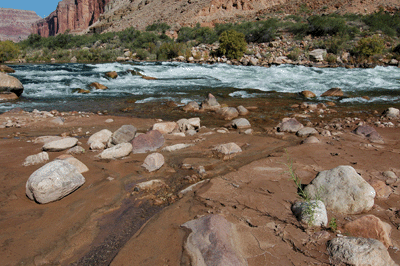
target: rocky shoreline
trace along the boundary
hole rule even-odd
[[[3,170],[1,198],[3,248],[1,254],[5,265],[23,264],[28,265],[69,264],[126,265],[135,261],[134,265],[203,265],[194,263],[199,260],[206,264],[225,265],[232,262],[241,265],[291,264],[308,265],[315,263],[326,265],[351,264],[394,265],[400,261],[398,250],[400,220],[397,206],[400,199],[399,181],[400,171],[396,162],[400,159],[400,143],[398,139],[400,120],[399,109],[375,110],[369,109],[362,113],[353,113],[339,107],[308,104],[300,101],[295,106],[290,102],[291,116],[287,117],[281,112],[274,120],[259,120],[258,117],[266,112],[264,100],[249,102],[243,98],[234,105],[209,95],[198,107],[193,102],[185,107],[171,106],[170,111],[183,118],[175,121],[135,118],[134,112],[129,118],[87,112],[25,111],[17,109],[0,115],[1,166]],[[53,173],[60,174],[59,168],[67,167],[78,182],[65,182],[78,185],[51,192],[41,182],[54,179],[45,175]],[[334,193],[311,193],[311,185],[316,186],[324,174],[334,180],[354,180],[329,188],[327,183],[319,187]],[[299,192],[299,181],[308,187],[307,198]],[[204,244],[203,235],[214,235],[212,243]],[[335,204],[350,195],[338,210]],[[372,251],[374,258],[362,252],[366,248]],[[341,179],[335,178],[335,172],[340,172]],[[267,105],[273,109],[276,103],[272,102]],[[223,251],[218,249],[220,245],[227,246]],[[360,181],[359,185],[351,183],[356,179]],[[19,253],[22,245],[25,253]],[[321,205],[312,200],[321,200]]]

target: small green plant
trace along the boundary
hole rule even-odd
[[[367,56],[367,57],[382,53],[384,48],[385,48],[384,39],[377,35],[376,35],[369,37],[365,37],[359,40],[355,48],[355,53],[360,56]]]
[[[295,48],[291,51],[287,57],[291,60],[295,61],[299,60],[300,55],[302,54],[302,50],[300,50],[300,49],[296,47],[297,48]]]
[[[244,54],[246,50],[247,46],[244,35],[243,33],[240,33],[234,30],[228,30],[223,32],[222,32],[219,38],[220,45],[218,50],[221,54],[225,55],[229,58],[231,58],[240,59]]]
[[[290,180],[292,180],[296,186],[298,195],[304,200],[304,203],[305,207],[303,210],[302,216],[305,217],[308,222],[308,225],[311,226],[314,224],[315,220],[315,215],[316,209],[318,206],[318,202],[316,201],[322,201],[321,197],[320,195],[324,192],[324,188],[323,187],[319,187],[316,192],[316,195],[311,196],[311,195],[307,193],[308,192],[304,190],[302,183],[300,179],[297,175],[293,167],[293,163],[291,158],[290,158],[288,154],[287,153],[288,158],[288,162],[284,165],[288,168],[288,172],[290,176]]]
[[[334,234],[336,231],[338,226],[337,225],[337,221],[335,217],[332,217],[330,221],[329,222],[328,227]]]

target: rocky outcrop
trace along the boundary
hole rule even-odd
[[[31,26],[34,22],[38,21],[42,18],[33,11],[20,10],[14,9],[4,8],[0,8],[0,41],[9,40],[16,42],[26,39],[30,35],[31,31]]]
[[[79,32],[85,30],[95,22],[104,11],[104,6],[111,0],[64,0],[58,3],[57,9],[44,19],[43,19],[32,25],[32,31],[44,37],[53,36],[66,31],[70,30],[73,32]]]

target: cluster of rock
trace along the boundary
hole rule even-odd
[[[351,215],[365,213],[372,209],[375,197],[387,198],[391,191],[383,181],[367,182],[350,166],[339,166],[330,170],[322,171],[305,187],[301,189],[304,200],[295,203],[292,207],[293,214],[302,222],[310,226],[328,226],[327,210],[342,215]],[[345,224],[344,230],[355,237],[344,237],[340,235],[328,242],[328,250],[331,260],[334,264],[365,265],[395,265],[387,250],[392,244],[390,237],[391,226],[373,215],[366,215]],[[295,133],[300,137],[314,136],[306,138],[302,143],[320,143],[315,135],[321,134],[330,136],[330,132],[325,130],[320,133],[314,128],[304,126],[294,118],[285,118],[277,127],[277,131]],[[359,125],[352,132],[365,138],[372,142],[384,143],[383,139],[373,127],[366,125]],[[384,112],[382,116],[399,118],[397,109],[390,108]],[[394,174],[389,173],[390,180],[398,180]]]
[[[229,59],[224,56],[220,57],[215,57],[209,56],[219,48],[219,44],[202,44],[192,48],[190,57],[178,56],[174,61],[193,63],[223,63],[236,65],[255,66],[261,66],[268,67],[274,65],[289,64],[322,67],[362,67],[373,67],[377,64],[352,64],[350,53],[345,52],[335,57],[334,63],[327,61],[327,49],[316,49],[309,51],[307,47],[313,42],[312,38],[309,36],[300,41],[294,39],[282,37],[268,43],[248,44],[247,51],[251,51],[251,54],[246,54],[239,60],[233,59]],[[400,66],[400,62],[395,59],[382,59],[379,63],[383,65]]]
[[[60,199],[71,193],[81,186],[85,181],[84,177],[80,175],[89,170],[82,162],[71,156],[74,155],[84,153],[85,149],[81,146],[77,138],[71,137],[44,136],[36,139],[35,143],[45,143],[42,147],[43,152],[29,156],[25,159],[24,166],[30,166],[44,163],[49,160],[49,152],[59,152],[66,151],[68,155],[64,155],[57,157],[56,161],[62,160],[62,163],[53,161],[46,164],[31,175],[26,184],[26,192],[29,198],[40,203],[46,203]],[[195,117],[188,119],[181,119],[176,122],[161,122],[155,123],[149,131],[145,133],[138,133],[136,127],[132,125],[124,125],[114,132],[107,129],[100,130],[89,137],[87,144],[92,151],[101,151],[96,157],[102,160],[113,160],[126,157],[131,154],[150,153],[145,159],[142,165],[148,172],[153,172],[161,168],[165,162],[164,156],[156,151],[162,147],[165,143],[164,135],[169,134],[182,137],[195,135],[201,129],[200,119]],[[242,151],[240,147],[234,143],[226,143],[212,148],[211,152],[220,158],[226,160],[231,158]],[[162,149],[163,152],[172,152],[190,147],[194,145],[193,143],[182,143],[168,146]],[[159,185],[160,182],[139,185],[141,190],[153,184]],[[247,123],[247,128],[251,126],[246,119]],[[206,172],[203,167],[202,173]],[[48,115],[53,115],[49,111]]]

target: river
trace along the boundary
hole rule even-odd
[[[224,64],[194,64],[171,62],[148,62],[138,63],[127,63],[77,64],[36,64],[14,65],[16,72],[12,75],[18,78],[23,84],[25,89],[20,99],[15,102],[0,104],[0,114],[16,107],[20,107],[27,111],[37,110],[82,111],[94,111],[99,108],[111,107],[115,101],[123,99],[131,99],[139,103],[144,103],[166,101],[173,101],[179,104],[184,104],[192,100],[200,102],[208,92],[218,95],[219,91],[226,91],[230,97],[246,98],[263,97],[272,92],[285,94],[290,93],[297,93],[304,90],[310,90],[318,96],[327,90],[334,87],[340,87],[348,97],[338,100],[342,104],[390,104],[395,105],[400,103],[400,68],[394,67],[378,67],[366,69],[322,68],[287,65],[274,66],[269,68],[254,66],[235,66]],[[77,93],[77,89],[88,89],[88,85],[93,82],[98,82],[108,87],[108,90],[93,90],[88,94]],[[103,75],[109,71],[116,71],[119,75],[116,80],[108,79]],[[138,75],[133,75],[127,70],[135,70],[156,80],[147,80]],[[361,96],[367,96],[371,99],[367,100]]]

